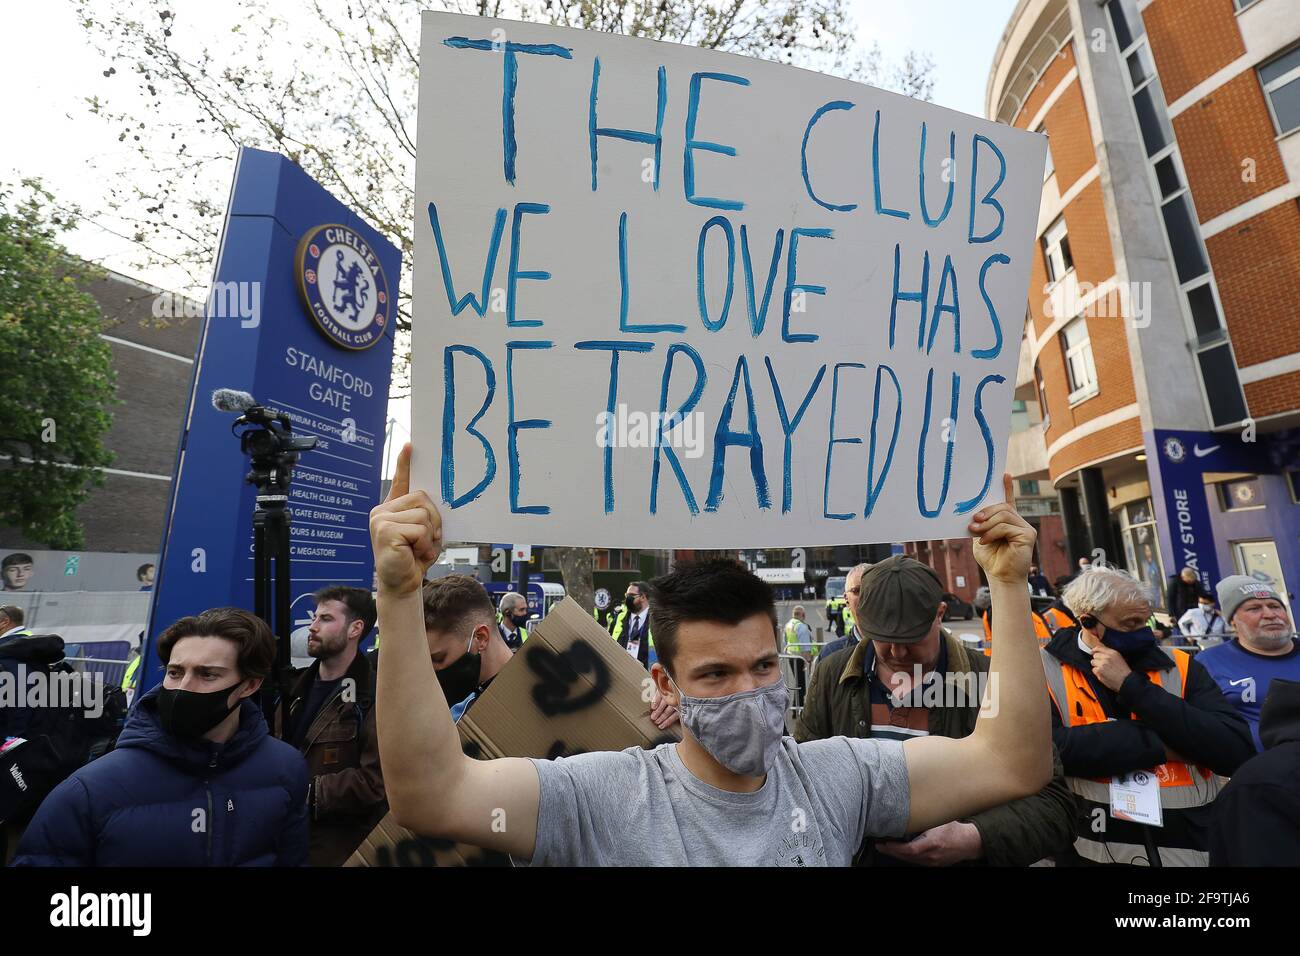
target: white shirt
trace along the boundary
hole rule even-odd
[[[1186,611],[1178,622],[1179,627],[1183,634],[1197,636],[1226,634],[1226,624],[1222,616],[1216,610],[1212,610],[1208,613],[1198,606]]]
[[[644,611],[631,613],[628,618],[626,628],[629,638],[626,649],[630,655],[634,657],[638,655],[641,638],[645,635],[646,619],[648,615],[648,606]],[[635,629],[639,637],[632,641],[631,636]]]

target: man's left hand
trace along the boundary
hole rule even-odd
[[[880,841],[875,844],[879,851],[899,860],[922,866],[949,866],[963,861],[980,859],[983,853],[982,840],[977,827],[972,824],[955,821],[925,831],[910,842]]]
[[[1120,653],[1112,648],[1102,645],[1093,649],[1092,664],[1093,673],[1100,682],[1111,690],[1118,693],[1123,682],[1132,671]]]

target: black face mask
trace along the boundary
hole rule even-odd
[[[453,706],[463,701],[476,691],[481,682],[482,659],[480,654],[467,651],[445,668],[435,671],[448,705]]]
[[[630,610],[635,612],[637,610],[636,606],[637,598],[633,595],[626,595],[624,601],[625,606]]]
[[[529,614],[526,612],[523,613],[513,614],[509,618],[516,628],[522,627],[528,623],[529,619]]]
[[[177,689],[160,689],[158,696],[158,712],[161,726],[165,733],[184,739],[198,739],[220,723],[241,703],[239,698],[233,705],[228,703],[229,694],[240,684],[236,684],[216,691],[202,693]]]

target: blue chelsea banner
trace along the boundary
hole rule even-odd
[[[295,435],[316,437],[316,448],[301,455],[287,503],[292,523],[292,613],[294,628],[309,624],[313,591],[331,582],[371,588],[373,567],[367,532],[368,511],[378,502],[401,258],[399,250],[290,160],[273,153],[244,148],[239,152],[177,455],[142,668],[141,693],[162,678],[155,640],[175,619],[221,605],[253,609],[253,518],[256,490],[244,480],[251,466],[231,428],[237,415],[213,408],[212,391],[224,387],[249,392],[260,404],[289,415]]]
[[[1171,430],[1156,430],[1146,435],[1149,460],[1154,462],[1152,488],[1167,573],[1173,576],[1188,566],[1196,571],[1203,589],[1211,593],[1221,577],[1206,490],[1205,473],[1258,473],[1271,471],[1261,445],[1240,440],[1236,434]]]

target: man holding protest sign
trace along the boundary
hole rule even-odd
[[[683,742],[646,750],[585,754],[553,761],[510,758],[480,761],[464,756],[424,640],[423,575],[442,550],[441,516],[425,490],[410,491],[410,445],[403,449],[388,499],[370,514],[379,587],[379,612],[388,639],[378,678],[380,746],[394,818],[416,832],[494,849],[536,864],[603,865],[847,865],[865,835],[902,837],[1034,793],[1051,779],[1051,750],[1041,664],[1028,622],[1027,573],[1036,534],[1008,504],[986,505],[970,521],[974,553],[987,575],[998,614],[990,669],[1007,689],[996,714],[980,721],[967,739],[928,737],[903,742],[834,738],[800,745],[783,735],[786,691],[777,667],[779,636],[769,587],[729,562],[710,562],[675,572],[656,582],[653,593],[659,659],[651,675],[662,696],[682,711]]]

